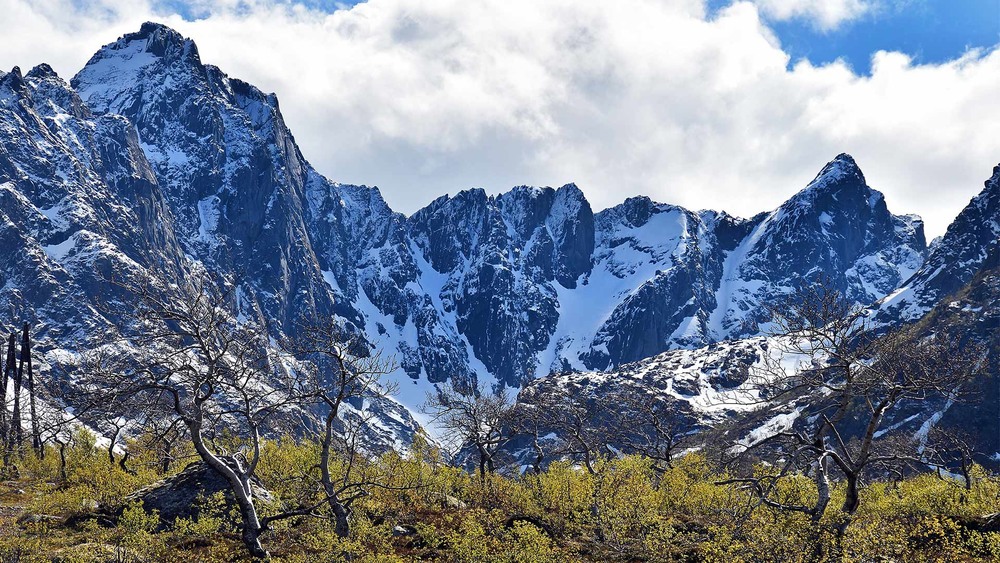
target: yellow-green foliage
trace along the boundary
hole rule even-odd
[[[835,537],[845,491],[835,484],[829,508],[818,526],[806,514],[772,509],[757,503],[754,495],[737,485],[717,485],[728,478],[698,454],[685,455],[666,469],[638,456],[595,462],[593,473],[573,463],[557,461],[540,474],[478,476],[444,464],[432,447],[420,442],[407,454],[389,453],[374,459],[335,459],[331,469],[335,483],[356,480],[374,483],[353,505],[351,537],[337,538],[331,520],[302,517],[278,522],[262,539],[277,562],[347,561],[382,562],[425,560],[496,563],[576,561],[794,562],[819,561],[1000,561],[1000,534],[975,532],[969,522],[1000,511],[1000,479],[977,466],[972,487],[927,473],[899,481],[869,483],[863,490],[861,507],[842,538]],[[178,520],[164,530],[156,516],[125,497],[162,477],[159,453],[143,447],[143,438],[131,442],[130,474],[111,462],[89,433],[80,432],[65,450],[66,466],[62,475],[58,450],[50,446],[44,459],[26,458],[17,462],[20,478],[0,485],[0,561],[106,561],[247,561],[234,515],[219,494],[202,500],[198,517]],[[264,442],[257,476],[279,501],[259,509],[265,515],[286,508],[316,504],[323,499],[318,487],[319,446],[313,442],[284,439]],[[809,477],[793,476],[779,481],[773,494],[789,505],[815,502],[815,486]],[[95,508],[120,515],[114,527],[91,515]],[[50,516],[37,522],[15,522],[24,513]],[[760,477],[775,469],[763,465],[755,470]],[[241,446],[230,436],[228,448]]]
[[[159,476],[152,468],[140,463],[134,463],[134,474],[127,473],[109,459],[106,450],[96,448],[94,435],[83,428],[75,433],[71,444],[63,451],[66,459],[65,478],[61,475],[59,450],[50,445],[42,459],[29,454],[17,464],[21,476],[36,483],[44,494],[39,494],[32,500],[30,507],[33,512],[48,514],[56,513],[71,514],[93,511],[95,506],[111,509],[119,507],[124,501],[126,496],[155,480]]]

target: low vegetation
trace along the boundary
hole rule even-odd
[[[423,443],[406,454],[389,453],[366,462],[362,469],[331,463],[334,479],[359,469],[380,485],[354,503],[350,537],[338,537],[335,520],[305,515],[276,522],[261,536],[274,561],[399,561],[428,560],[482,562],[610,561],[908,561],[984,561],[1000,559],[1000,522],[988,516],[1000,511],[1000,479],[976,466],[971,485],[931,472],[899,480],[870,482],[862,491],[864,499],[842,538],[836,536],[838,512],[829,510],[818,525],[806,514],[772,508],[739,484],[721,484],[729,479],[698,453],[684,455],[666,468],[638,455],[597,461],[592,472],[568,462],[554,462],[544,471],[511,476],[472,473],[440,463],[438,453]],[[13,466],[1,468],[10,477],[0,485],[0,561],[234,561],[251,559],[240,537],[240,518],[220,495],[204,499],[197,516],[165,522],[130,496],[139,489],[183,468],[193,452],[182,452],[164,475],[162,457],[153,449],[141,449],[142,436],[129,443],[135,452],[125,467],[112,462],[87,431],[80,431],[66,451],[65,473],[54,451],[41,459],[30,453]],[[260,506],[262,518],[282,508],[322,501],[313,483],[320,478],[321,445],[307,440],[263,440],[258,478],[277,497],[274,506]],[[789,503],[809,504],[816,490],[808,478],[779,480],[774,495]],[[832,500],[844,500],[845,486],[833,485]],[[756,469],[762,475],[772,470],[764,464]]]
[[[748,406],[793,405],[805,422],[750,443],[721,427],[700,443],[689,442],[669,401],[623,393],[595,397],[570,393],[520,399],[451,382],[430,396],[423,408],[452,439],[447,454],[418,435],[410,451],[375,454],[364,438],[367,412],[354,406],[392,393],[380,377],[394,369],[358,335],[333,324],[305,324],[276,348],[262,328],[226,313],[227,292],[214,290],[209,280],[194,277],[189,285],[164,292],[147,285],[133,286],[122,326],[104,342],[40,378],[32,368],[29,325],[8,339],[3,376],[5,403],[0,414],[0,561],[115,561],[399,561],[520,562],[581,561],[787,562],[962,561],[1000,560],[1000,478],[977,465],[973,443],[958,436],[927,437],[920,443],[883,437],[887,418],[900,404],[959,400],[967,383],[983,374],[986,356],[976,343],[903,331],[881,335],[867,325],[866,316],[830,291],[806,292],[773,316],[790,354],[809,359],[793,371],[767,359],[750,374],[766,400],[750,394]]]

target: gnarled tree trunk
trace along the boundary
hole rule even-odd
[[[260,543],[260,537],[265,530],[262,526],[253,501],[250,477],[240,467],[232,468],[210,450],[205,443],[201,431],[201,422],[198,418],[187,423],[193,444],[200,458],[211,467],[229,483],[232,492],[242,519],[242,527],[241,538],[252,557],[265,559],[270,556]]]

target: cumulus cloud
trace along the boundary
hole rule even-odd
[[[518,184],[553,185],[576,181],[598,210],[637,194],[697,209],[713,208],[744,216],[775,207],[805,184],[838,152],[853,153],[873,186],[885,192],[892,211],[923,214],[931,234],[938,234],[978,190],[1000,157],[1000,141],[986,124],[1000,121],[1000,107],[993,99],[1000,88],[1000,51],[972,52],[947,63],[919,65],[900,53],[875,53],[871,76],[859,76],[841,62],[819,66],[791,61],[767,26],[761,3],[739,2],[709,16],[701,0],[621,0],[614,2],[507,0],[374,0],[331,13],[276,1],[198,0],[196,21],[186,21],[168,4],[152,3],[0,0],[1,67],[48,62],[65,77],[72,76],[96,49],[151,18],[172,26],[198,43],[203,60],[280,96],[282,110],[307,158],[332,180],[379,185],[392,207],[410,213],[439,195],[478,185],[496,193]]]
[[[754,0],[763,14],[772,19],[779,20],[802,19],[810,22],[815,27],[821,30],[828,31],[838,28],[843,24],[859,18],[873,11],[876,7],[876,2],[872,0]]]

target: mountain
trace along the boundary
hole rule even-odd
[[[0,260],[0,304],[9,322],[30,321],[40,342],[37,348],[52,365],[115,326],[118,319],[108,317],[109,303],[122,299],[119,282],[135,284],[150,277],[157,284],[170,284],[197,270],[208,270],[220,286],[233,291],[232,315],[258,319],[279,337],[306,315],[332,316],[335,310],[334,300],[311,246],[303,211],[305,180],[316,174],[304,164],[280,117],[275,100],[200,63],[193,44],[163,26],[150,24],[101,50],[69,85],[44,64],[23,75],[18,68],[0,75],[0,242],[9,249]],[[380,426],[371,426],[371,442],[385,447],[408,442],[419,427],[407,410],[397,403],[379,401]]]
[[[303,159],[282,119],[276,99],[239,80],[231,79],[215,67],[201,63],[196,45],[169,28],[147,22],[138,31],[100,49],[70,82],[88,108],[97,115],[121,115],[132,124],[170,210],[176,233],[184,253],[205,264],[218,275],[233,281],[240,280],[241,312],[251,317],[271,320],[287,331],[303,315],[332,315],[334,305],[310,241],[305,214],[307,185],[314,172]]]
[[[641,359],[669,349],[699,347],[705,344],[757,334],[770,306],[795,289],[822,279],[860,305],[870,303],[889,293],[921,265],[926,247],[922,222],[915,216],[895,216],[888,211],[882,194],[867,186],[863,175],[851,156],[842,154],[826,165],[809,185],[775,210],[744,221],[716,212],[693,213],[670,206],[655,205],[643,199],[633,200],[603,213],[599,220],[601,235],[596,269],[606,278],[630,279],[630,286],[599,328],[587,351],[582,354],[586,368],[602,369]]]
[[[637,197],[596,213],[575,184],[556,189],[520,186],[498,196],[476,189],[441,197],[408,217],[393,211],[376,188],[335,183],[317,172],[300,152],[275,97],[202,62],[196,45],[170,28],[151,22],[100,49],[68,84],[43,64],[24,76],[18,69],[0,74],[0,245],[17,250],[0,258],[0,304],[11,319],[29,318],[37,324],[41,351],[84,348],[89,338],[115,323],[101,303],[117,297],[102,281],[112,275],[136,280],[148,275],[165,284],[204,269],[233,294],[231,314],[265,324],[275,339],[294,335],[303,319],[334,317],[398,360],[399,401],[412,409],[435,384],[452,378],[514,388],[555,371],[607,371],[666,352],[680,357],[703,347],[760,333],[765,311],[799,286],[824,278],[856,303],[866,306],[889,295],[915,272],[919,272],[927,249],[919,217],[891,214],[881,193],[868,186],[859,166],[847,154],[837,156],[803,189],[773,211],[742,220],[720,211],[694,211]],[[385,423],[397,429],[416,426],[399,405],[381,404]],[[931,254],[954,257],[949,235]],[[970,249],[987,234],[979,233],[952,246]]]
[[[938,405],[934,412],[935,424],[964,433],[980,454],[994,463],[1000,462],[1000,244],[994,239],[983,259],[981,266],[969,282],[934,306],[918,323],[925,334],[944,330],[968,342],[980,342],[986,350],[987,375],[973,382],[963,400]]]
[[[913,324],[917,340],[941,332],[966,345],[979,344],[985,352],[986,374],[969,381],[957,400],[941,397],[902,402],[888,417],[878,435],[894,434],[914,440],[923,448],[933,427],[961,437],[974,449],[976,462],[993,466],[1000,462],[1000,255],[1000,204],[1000,165],[981,191],[953,222],[942,239],[934,245],[926,262],[887,296],[868,307],[877,330]],[[793,366],[802,361],[778,337],[756,335],[719,342],[695,349],[673,350],[603,371],[572,371],[538,379],[524,388],[517,399],[527,405],[540,405],[567,394],[581,404],[604,397],[648,398],[670,406],[659,422],[664,426],[676,425],[687,447],[753,441],[807,422],[798,416],[804,409],[825,402],[825,392],[808,393],[770,401],[760,390],[761,377],[776,364]],[[507,452],[527,464],[535,453],[523,440],[514,442]],[[798,210],[795,200],[808,199],[812,185],[781,208]],[[847,292],[867,287],[853,270]],[[761,250],[782,253],[779,239]],[[799,231],[790,228],[780,238],[794,241]],[[547,434],[551,442],[566,438],[556,432]],[[869,258],[859,263],[880,265],[876,259]],[[905,216],[896,225],[915,224]],[[755,369],[758,377],[749,377]]]
[[[376,286],[392,289],[389,304],[377,291],[365,291],[378,310],[367,317],[393,318],[395,334],[387,321],[373,327],[399,350],[419,350],[423,361],[409,364],[409,374],[440,382],[449,373],[487,375],[508,386],[519,386],[537,376],[568,369],[606,369],[676,348],[690,348],[756,333],[766,306],[798,287],[824,276],[858,303],[866,305],[889,293],[920,266],[926,248],[919,218],[890,214],[880,193],[870,188],[851,156],[839,155],[805,189],[775,211],[747,220],[712,211],[695,212],[638,197],[594,215],[579,188],[571,184],[558,189],[520,187],[495,197],[475,189],[439,199],[403,221],[406,243],[392,242],[392,253],[409,246],[416,269],[409,277],[393,268],[407,283],[390,284],[384,272]],[[450,341],[448,361],[467,362],[468,369],[444,371],[423,356],[422,323],[430,316],[443,331],[439,335]],[[414,301],[394,298],[405,291],[401,286],[424,289],[422,313],[411,317],[403,310]],[[411,318],[418,338],[406,338]]]
[[[1000,238],[1000,165],[998,165],[980,193],[966,206],[949,226],[945,234],[932,249],[925,262],[913,276],[879,303],[877,309],[877,319],[886,324],[892,324],[917,320],[932,309],[940,301],[972,280],[978,271],[989,263],[988,257]]]

